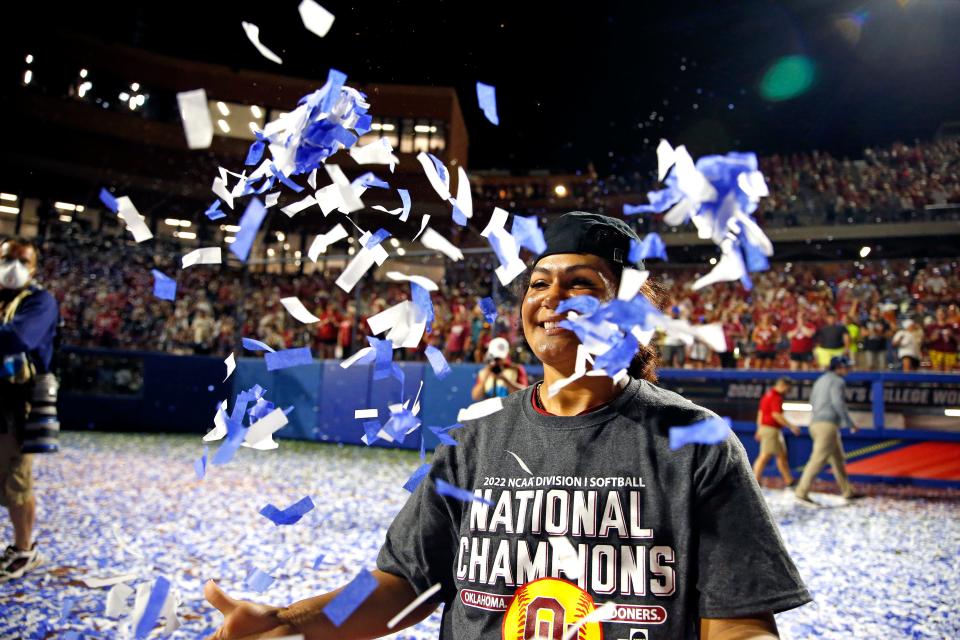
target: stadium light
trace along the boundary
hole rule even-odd
[[[228,124],[225,120],[221,119],[220,118],[217,122],[217,123],[221,130],[225,134],[230,132],[230,128]]]
[[[82,205],[76,205],[75,210],[77,212],[83,212],[85,209],[86,208]]]
[[[562,198],[566,196],[568,192],[566,186],[559,184],[554,187],[554,191],[557,196]]]
[[[248,123],[251,133],[256,134],[259,128],[258,127],[258,123],[252,121]]]
[[[59,216],[59,221],[67,223],[72,222],[72,217],[68,215],[62,214],[60,215]]]
[[[224,238],[224,242],[228,244],[235,242],[236,238],[237,237],[231,236],[229,236]]]
[[[84,68],[80,70],[79,75],[82,78],[86,78],[88,75],[88,70]]]
[[[283,242],[285,239],[285,234],[282,232],[278,231],[277,233],[276,231],[276,238],[278,242]]]
[[[60,201],[54,203],[54,207],[66,211],[77,211],[77,206],[73,204],[65,202],[58,202]]]
[[[16,195],[7,193],[0,193],[0,200],[7,201],[16,202],[18,198]]]
[[[174,233],[174,236],[183,239],[196,239],[196,233],[187,231],[179,231]]]
[[[216,105],[220,113],[225,117],[230,116],[230,111],[226,104],[221,101],[217,101]]]
[[[406,252],[404,248],[400,247],[398,248],[397,249],[397,255],[402,257],[403,256],[404,256]],[[351,255],[352,255],[353,250],[352,246],[350,249]]]
[[[715,265],[717,263],[717,259],[715,257],[711,257],[709,261],[709,262],[711,265]]]
[[[130,95],[126,92],[120,92],[119,96],[118,97],[121,102],[126,102],[130,97]]]
[[[173,219],[169,218],[164,220],[164,223],[169,226],[178,227],[180,222],[179,219]]]
[[[787,402],[783,403],[782,407],[784,411],[789,411],[808,412],[812,411],[812,405],[808,403],[799,403]]]
[[[860,251],[859,254],[861,258],[866,258],[871,252],[871,248],[868,246],[863,246]]]
[[[399,241],[395,238],[390,238],[389,241],[392,247],[396,248],[400,246],[400,245]]]
[[[31,64],[33,62],[34,58],[34,57],[32,54],[28,54],[25,59],[25,60],[27,64]]]
[[[240,231],[240,227],[236,225],[221,225],[220,228],[223,231],[230,233],[236,233]]]
[[[270,257],[274,257],[275,255],[275,250],[271,247],[267,249],[267,255]]]
[[[31,83],[33,74],[32,70],[29,69],[25,71],[24,76],[23,83],[27,85]]]
[[[139,83],[135,82],[131,83],[130,88],[133,92],[138,92],[140,88],[140,87]]]
[[[5,205],[0,205],[0,212],[15,215],[19,215],[19,208]]]
[[[960,409],[946,409],[945,412],[945,416],[950,417],[960,417]]]
[[[255,118],[261,118],[263,114],[261,109],[258,105],[253,105],[249,107],[252,114]]]

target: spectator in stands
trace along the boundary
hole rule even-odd
[[[882,317],[879,306],[872,306],[869,315],[864,327],[864,335],[862,357],[864,369],[878,371],[887,369],[887,343],[890,336],[890,324]]]
[[[666,367],[683,368],[685,361],[686,350],[684,342],[678,335],[662,332],[660,338],[660,349],[662,366]],[[673,306],[669,311],[669,315],[675,319],[680,319],[680,311],[677,306]]]
[[[317,325],[316,333],[317,351],[317,357],[323,359],[332,358],[338,341],[338,330],[340,320],[332,302],[328,299],[321,299],[319,313],[314,314],[321,319]]]
[[[505,397],[510,393],[524,389],[529,385],[528,377],[524,366],[511,362],[509,342],[504,338],[498,337],[490,341],[485,358],[486,366],[479,371],[474,385],[471,391],[472,398],[476,401],[494,397]]]
[[[947,318],[947,311],[945,307],[941,306],[936,309],[934,322],[927,326],[925,330],[931,364],[932,369],[947,372],[955,368],[957,361],[957,352],[960,345],[960,327],[954,322],[949,322]]]
[[[0,582],[18,579],[41,564],[42,560],[33,537],[36,514],[36,500],[33,492],[32,455],[21,453],[33,390],[39,379],[50,372],[59,313],[55,297],[32,281],[37,272],[38,252],[35,246],[27,240],[13,238],[0,243],[0,360],[3,364],[0,380],[0,504],[7,508],[12,524],[14,539],[0,558]]]
[[[905,319],[902,325],[902,329],[893,336],[892,345],[897,348],[897,356],[901,363],[904,372],[910,372],[918,369],[921,362],[921,347],[923,340],[923,330],[913,319]]]
[[[787,336],[790,341],[790,367],[791,371],[802,370],[808,370],[812,369],[814,338],[816,331],[816,326],[807,320],[806,313],[802,310],[797,313],[794,327],[788,331]]]
[[[817,346],[815,352],[818,366],[822,369],[826,369],[833,357],[849,355],[851,340],[846,324],[839,321],[836,311],[831,308],[826,312],[826,322],[816,333]]]
[[[792,487],[795,481],[789,466],[785,441],[782,432],[782,428],[789,428],[796,437],[800,435],[800,429],[788,421],[783,415],[783,404],[784,394],[788,392],[792,382],[787,378],[781,376],[761,399],[757,416],[757,429],[754,439],[760,443],[759,454],[753,466],[754,473],[758,483],[761,483],[763,472],[771,458],[775,458],[777,467],[787,487]]]
[[[754,352],[755,368],[760,369],[773,368],[777,353],[776,346],[779,341],[779,332],[777,327],[771,323],[770,314],[766,312],[760,314],[760,320],[751,333],[751,337],[754,347]]]
[[[446,354],[446,359],[450,362],[459,362],[463,360],[465,354],[471,349],[470,340],[470,335],[471,327],[465,316],[462,306],[456,310],[452,321],[447,330],[447,339],[445,347]]]
[[[845,356],[834,356],[828,364],[828,370],[817,379],[811,391],[810,402],[812,406],[811,422],[809,430],[813,443],[813,450],[795,490],[795,497],[802,504],[810,506],[820,506],[808,496],[814,480],[828,461],[831,465],[833,474],[844,498],[849,500],[858,498],[848,480],[845,464],[845,456],[840,435],[840,427],[848,427],[855,433],[857,429],[853,422],[846,405],[845,396],[846,384],[844,378],[849,372],[853,362]]]
[[[726,351],[719,354],[720,361],[722,368],[736,368],[737,364],[737,354],[736,350],[739,346],[740,341],[745,337],[745,330],[740,322],[735,316],[734,312],[730,310],[726,310],[721,313],[721,319],[724,336],[726,343]]]

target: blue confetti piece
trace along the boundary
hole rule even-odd
[[[325,91],[322,100],[319,105],[319,110],[326,113],[330,113],[335,103],[339,97],[342,88],[347,79],[347,75],[341,71],[331,68],[328,72],[328,77],[324,87]]]
[[[404,484],[403,487],[408,492],[413,493],[427,475],[432,467],[432,463],[425,463],[416,469]]]
[[[275,580],[276,579],[258,568],[254,568],[247,577],[245,583],[249,589],[257,593],[263,593],[272,585]]]
[[[447,183],[448,181],[448,175],[447,170],[445,166],[442,161],[435,156],[429,153],[426,153],[431,160],[434,165],[439,177],[442,182]]]
[[[239,223],[240,229],[237,233],[235,241],[230,246],[230,252],[243,262],[247,260],[251,249],[267,211],[264,206],[258,199],[254,198],[249,203]]]
[[[177,284],[176,280],[167,276],[158,270],[154,269],[151,272],[154,278],[154,282],[153,293],[157,298],[170,301],[174,301],[176,296]]]
[[[742,234],[740,241],[740,245],[743,249],[744,261],[749,272],[765,271],[769,269],[769,263],[766,255],[756,246],[750,241],[747,234]]]
[[[713,445],[724,441],[731,432],[731,421],[727,418],[709,418],[686,426],[670,427],[669,432],[669,443],[671,450],[676,450],[688,444],[700,444]]]
[[[301,347],[265,353],[266,366],[268,371],[272,371],[284,369],[297,366],[307,365],[313,363],[313,358],[309,347]]]
[[[63,640],[81,640],[81,636],[79,632],[72,630],[68,631],[62,636]]]
[[[465,215],[462,210],[458,207],[454,198],[450,199],[452,206],[452,217],[455,223],[459,225],[464,227],[467,225],[468,221]]]
[[[427,428],[437,436],[441,444],[451,446],[455,446],[459,443],[447,433],[448,428],[431,426]]]
[[[496,96],[496,92],[495,87],[478,81],[476,84],[477,95],[479,105],[488,121],[495,125],[499,125],[499,120],[497,111]]]
[[[257,139],[249,148],[247,156],[244,163],[247,166],[253,166],[259,164],[265,149],[265,142],[261,139]]]
[[[421,461],[426,460],[426,447],[424,434],[421,429],[420,446],[419,456]]]
[[[432,345],[428,345],[425,350],[425,354],[434,372],[438,379],[443,379],[451,373],[451,368],[445,359],[441,351]]]
[[[409,191],[405,189],[396,189],[401,199],[403,210],[399,219],[402,223],[407,221],[411,210],[411,199],[409,195]]]
[[[364,245],[367,250],[371,250],[380,244],[386,239],[391,236],[390,232],[380,227],[375,233],[374,232]]]
[[[414,430],[420,425],[420,420],[414,416],[410,410],[406,409],[403,409],[393,414],[382,429],[397,443],[402,444],[406,436]]]
[[[628,259],[633,263],[638,264],[644,260],[651,258],[657,258],[665,261],[668,260],[665,244],[659,234],[655,233],[648,233],[640,243],[631,238],[631,247]]]
[[[209,448],[205,446],[202,456],[194,462],[194,466],[195,474],[198,480],[204,479],[206,472]]]
[[[382,428],[381,422],[373,420],[375,421],[364,421],[363,426],[367,441],[367,446],[369,446],[379,439],[379,434]]]
[[[644,213],[662,213],[679,202],[683,199],[683,194],[675,188],[671,187],[663,190],[649,192],[647,195],[650,203],[645,205],[624,205],[623,210],[624,215],[634,215]],[[673,176],[672,173],[668,178],[668,183]]]
[[[364,115],[359,117],[356,123],[353,128],[359,136],[362,136],[371,130],[372,124],[372,115]]]
[[[451,497],[464,502],[476,501],[490,506],[494,506],[493,502],[482,497],[472,492],[450,484],[441,479],[435,479],[436,492],[441,495]]]
[[[151,591],[148,601],[141,617],[136,626],[135,635],[136,639],[146,638],[157,622],[160,613],[169,593],[170,585],[169,581],[162,576],[158,576]]]
[[[527,217],[514,215],[511,233],[519,245],[526,248],[537,256],[546,250],[546,244],[544,234],[538,223],[536,215]]]
[[[605,370],[612,377],[621,370],[629,367],[632,360],[636,354],[639,347],[639,343],[632,333],[628,332],[619,339],[609,350],[595,358],[594,368]]]
[[[366,338],[375,351],[375,356],[373,380],[381,380],[390,377],[392,370],[391,366],[393,353],[393,344],[388,340],[382,340],[370,336]]]
[[[304,515],[314,509],[315,505],[310,496],[306,496],[282,510],[269,503],[261,509],[259,513],[269,519],[276,525],[292,525],[301,520]]]
[[[368,571],[364,569],[328,603],[323,612],[336,627],[340,627],[362,604],[378,587],[378,583],[375,577]]]
[[[222,466],[230,462],[243,442],[244,436],[242,425],[238,423],[234,423],[238,429],[238,433],[228,436],[218,448],[211,461],[214,465]],[[232,421],[228,420],[227,423],[229,428]]]
[[[319,554],[315,560],[314,561],[313,565],[313,569],[316,570],[322,565],[325,557],[325,554]]]
[[[242,344],[243,348],[252,351],[261,351],[274,352],[274,349],[261,341],[252,338],[242,337]]]
[[[435,313],[430,294],[430,292],[416,283],[411,281],[410,283],[411,289],[411,301],[424,312],[426,319],[426,332],[430,334],[435,317]]]
[[[75,597],[66,597],[61,601],[60,614],[60,619],[64,620],[68,619],[74,607],[79,600],[79,598]]]
[[[251,426],[255,422],[263,418],[275,409],[275,404],[266,400],[263,398],[259,398],[251,409],[247,412],[250,419]]]
[[[271,172],[276,179],[295,192],[300,194],[305,188],[296,183],[280,172],[272,162],[269,167]]]
[[[496,320],[498,313],[496,304],[491,297],[484,297],[479,300],[479,307],[487,322],[492,326],[493,326]]]
[[[99,195],[99,198],[106,207],[115,213],[119,212],[119,205],[116,199],[110,191],[105,188],[101,188]]]
[[[218,198],[211,205],[205,212],[206,218],[207,216],[209,220],[214,221],[226,217],[226,214],[219,209],[221,202]]]
[[[351,186],[355,187],[359,185],[369,188],[377,188],[390,189],[390,184],[378,178],[373,172],[366,172],[352,181]]]
[[[557,307],[556,312],[562,314],[572,310],[581,315],[589,315],[594,313],[600,306],[600,302],[597,298],[587,295],[580,295],[568,298],[562,301]]]
[[[395,363],[391,363],[391,369],[390,373],[395,379],[399,381],[400,385],[400,394],[402,399],[403,392],[403,388],[405,380],[405,376],[403,371],[399,364],[394,362]]]

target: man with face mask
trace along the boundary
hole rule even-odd
[[[21,453],[27,418],[38,378],[48,375],[53,353],[53,345],[59,314],[57,302],[51,294],[33,283],[38,259],[36,247],[28,241],[15,238],[3,241],[0,245],[0,372],[0,503],[8,509],[14,530],[14,543],[6,547],[0,560],[0,582],[18,579],[43,562],[33,538],[36,504],[32,489],[31,455]]]

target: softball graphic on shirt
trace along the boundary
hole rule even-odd
[[[502,640],[563,640],[566,631],[595,610],[594,601],[590,595],[575,584],[555,578],[543,578],[527,583],[518,589],[504,615],[502,626]],[[603,630],[599,622],[588,622],[581,626],[572,638],[579,640],[603,640]]]

